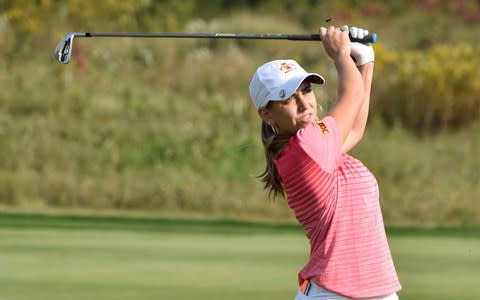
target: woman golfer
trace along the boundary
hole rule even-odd
[[[317,119],[317,100],[310,84],[324,84],[324,77],[314,73],[308,73],[293,60],[277,60],[268,62],[257,69],[250,83],[249,93],[262,121],[262,137],[266,158],[266,168],[261,177],[267,189],[275,195],[285,196],[298,221],[303,227],[311,247],[309,260],[298,274],[299,284],[296,300],[309,299],[398,299],[396,292],[401,289],[388,245],[379,203],[379,192],[376,179],[360,161],[347,154],[362,138],[367,120],[373,70],[374,52],[370,45],[349,42],[349,34],[361,38],[369,32],[359,28],[347,28],[321,27],[320,32],[321,40],[328,56],[333,60],[338,74],[338,98],[334,106],[322,120]]]

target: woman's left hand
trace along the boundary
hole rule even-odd
[[[370,62],[374,62],[374,52],[373,48],[370,43],[366,44],[356,42],[351,42],[351,55],[355,62],[356,66],[360,66],[366,64]],[[356,27],[350,27],[349,32],[350,36],[354,38],[362,38],[368,35],[368,30]]]

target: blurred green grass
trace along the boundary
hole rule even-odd
[[[2,214],[0,228],[0,287],[2,300],[47,299],[201,299],[293,299],[296,287],[296,273],[306,260],[308,253],[308,243],[297,225],[268,224],[232,221],[179,220],[107,217],[86,217]],[[399,299],[455,299],[466,300],[477,299],[480,295],[480,289],[476,283],[480,281],[480,251],[479,228],[424,229],[406,228],[394,228],[389,230],[389,239],[396,266],[403,286]]]

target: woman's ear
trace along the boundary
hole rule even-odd
[[[258,109],[258,114],[265,123],[271,124],[272,120],[268,111],[266,108],[262,108]]]

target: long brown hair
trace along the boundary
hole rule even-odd
[[[261,131],[261,136],[265,154],[266,162],[265,170],[258,176],[264,184],[264,189],[269,191],[269,197],[276,198],[277,195],[285,196],[284,188],[276,167],[274,161],[278,155],[285,147],[288,144],[290,136],[277,133],[275,129],[268,123],[262,120]]]

